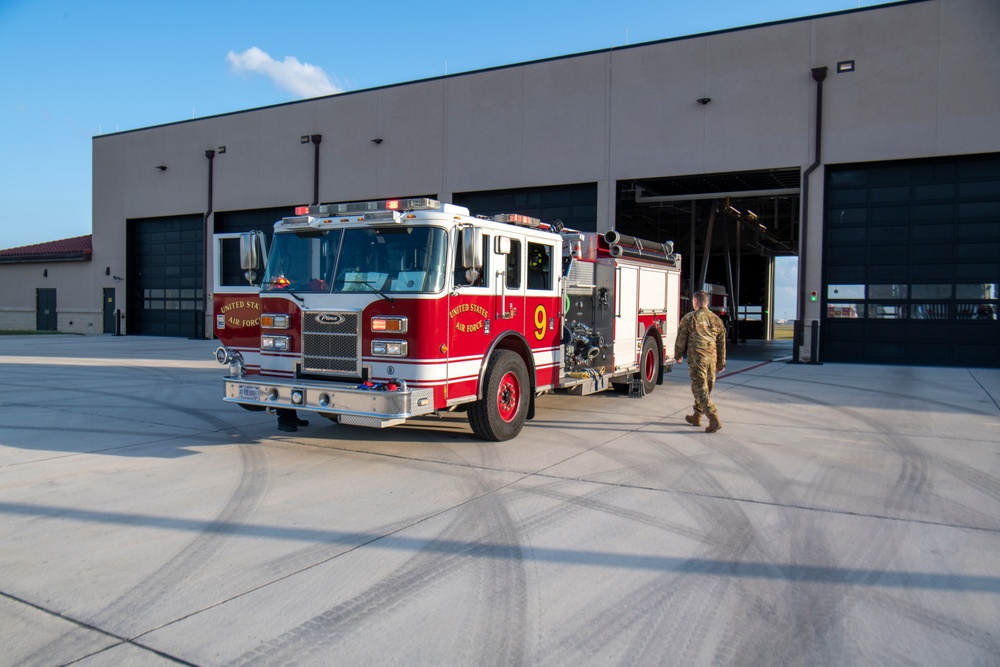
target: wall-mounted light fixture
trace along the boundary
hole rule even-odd
[[[48,277],[48,271],[49,270],[45,269],[43,271],[43,277]]]
[[[224,146],[220,146],[216,149],[218,154],[222,154],[226,153],[226,146],[222,145]]]
[[[371,142],[377,145],[382,143],[384,139],[380,138],[373,138],[372,140],[371,138]]]
[[[306,144],[310,142],[310,138],[309,135],[304,135],[300,136],[300,143],[302,144]]]
[[[707,105],[710,101],[711,103],[711,98],[705,97],[697,99],[697,102],[702,105]]]
[[[110,267],[106,267],[105,275],[107,276],[111,275],[110,272]]]
[[[836,70],[837,73],[842,73],[851,72],[855,71],[855,60],[847,60],[845,61],[841,61],[837,63]]]
[[[159,165],[155,168],[162,172],[166,171],[168,168],[167,166],[163,165]]]
[[[123,280],[123,278],[116,275],[115,275],[111,278],[116,282],[124,281]]]

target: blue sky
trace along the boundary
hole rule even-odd
[[[628,3],[589,0],[482,3],[433,0],[422,2],[275,2],[218,0],[151,2],[107,0],[0,0],[0,105],[0,249],[87,234],[91,232],[91,140],[92,136],[290,101],[318,93],[360,89],[560,55],[879,4],[883,0],[659,0],[634,0]]]

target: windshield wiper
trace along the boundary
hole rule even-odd
[[[365,286],[370,290],[391,303],[395,303],[395,299],[389,296],[382,291],[375,287],[367,281],[357,280],[344,281],[344,282],[355,284],[361,284]]]
[[[304,299],[291,289],[287,284],[283,284],[277,281],[272,280],[267,283],[267,286],[272,287],[276,286],[288,292],[292,296],[300,302],[304,303]]]

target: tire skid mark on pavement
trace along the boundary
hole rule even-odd
[[[507,487],[489,488],[481,480],[475,498],[431,516],[451,515],[448,524],[427,542],[428,548],[416,552],[394,571],[360,593],[321,613],[234,659],[230,664],[294,664],[324,655],[333,647],[377,621],[402,608],[422,591],[439,585],[447,579],[471,567],[480,584],[477,595],[464,597],[462,604],[478,604],[464,615],[465,624],[472,627],[469,633],[456,632],[452,640],[475,632],[474,640],[464,639],[469,659],[486,648],[497,664],[523,664],[524,645],[521,639],[525,634],[527,607],[527,585],[518,531],[500,491]],[[442,542],[461,543],[461,547],[444,556],[431,545]],[[495,537],[491,542],[470,542],[469,534],[479,534],[480,538]],[[415,460],[401,459],[397,463],[419,468]],[[496,633],[496,627],[510,627],[513,633]],[[414,526],[432,517],[424,517],[405,527]],[[392,539],[392,535],[383,535],[380,539]],[[477,624],[476,615],[484,616]]]
[[[746,642],[739,642],[731,635],[746,636],[745,628],[735,628],[730,624],[728,637],[724,636],[720,644],[728,654],[748,658],[754,646],[758,647],[759,665],[774,659],[776,655],[791,658],[803,647],[803,641],[817,636],[816,631],[837,611],[842,599],[850,595],[850,591],[838,591],[832,595],[826,590],[804,596],[800,594],[795,598],[798,603],[793,606],[791,618],[795,630],[790,636],[779,629],[788,626],[780,622],[761,629],[769,635],[769,641],[761,642],[759,635]],[[751,476],[773,498],[773,504],[802,504],[788,494],[790,487],[785,477],[761,458],[740,447],[724,451],[720,441],[709,446],[730,459]],[[919,466],[922,459],[918,456],[914,457],[914,448],[891,434],[882,433],[889,436],[887,444],[906,464],[893,490],[892,499],[897,504],[907,495],[926,491],[926,472],[920,473]],[[611,615],[611,620],[621,623],[631,610],[637,619],[645,619],[647,626],[651,626],[650,618],[658,619],[652,624],[657,625],[669,603],[678,601],[659,599],[648,610],[646,604],[636,604],[635,597],[627,596],[622,601],[623,610],[615,609]],[[825,534],[820,530],[815,530],[815,522],[807,518],[792,521],[800,523],[811,540],[805,547],[805,553],[793,553],[791,562],[809,562],[806,558],[828,552]],[[666,634],[668,639],[661,648],[676,647],[672,633],[661,633],[658,628],[647,627],[647,632],[639,633],[640,638],[626,655],[635,656],[637,651],[643,654],[657,649],[651,647],[648,637]],[[768,558],[764,546],[747,520],[743,534],[747,536],[742,544],[730,549],[729,560],[737,560],[735,550],[741,555],[751,550],[765,552],[763,557]],[[865,554],[859,554],[861,562],[870,563],[872,558],[883,563],[888,561],[886,550],[894,542],[893,535],[885,535],[874,548],[864,548]],[[699,651],[686,650],[682,653],[681,662],[696,660],[704,642],[699,640],[690,645],[694,635],[707,631],[705,623],[695,623],[693,631],[687,627],[678,629],[674,623],[675,629],[684,632],[689,641],[685,646],[697,646]],[[589,649],[599,649],[607,640],[624,631],[621,626],[608,637],[594,638]],[[754,595],[745,582],[738,582],[736,586],[745,597]],[[600,627],[605,618],[594,618],[587,621],[584,627]],[[721,497],[726,491],[709,484],[709,491],[715,490]],[[571,649],[573,641],[568,647],[565,642],[559,649]],[[812,611],[805,619],[802,613],[804,609]],[[634,461],[623,461],[627,467],[631,467]],[[670,597],[676,597],[677,586],[672,586],[674,592]],[[782,645],[776,646],[774,642],[783,638]],[[703,613],[716,607],[703,607]],[[610,452],[602,450],[601,454],[613,456]],[[710,600],[722,596],[712,593]],[[664,586],[669,582],[653,582]],[[704,588],[701,592],[701,599],[705,598]],[[829,589],[831,587],[811,587],[820,589]],[[794,582],[789,582],[786,586],[795,586]],[[581,651],[580,656],[586,655],[587,651]],[[741,647],[738,643],[750,644]],[[799,585],[799,589],[810,589]],[[823,613],[815,613],[818,608]],[[874,546],[869,542],[866,547]],[[675,603],[668,606],[676,607]]]
[[[745,389],[809,401],[818,406],[842,413],[867,426],[870,432],[883,439],[887,450],[896,455],[900,461],[899,473],[890,494],[883,504],[886,510],[885,516],[876,518],[898,518],[901,512],[906,519],[921,520],[933,509],[945,515],[944,520],[935,521],[927,519],[927,523],[993,531],[1000,529],[996,517],[980,510],[939,496],[933,490],[932,469],[939,469],[995,500],[1000,501],[1000,480],[979,470],[926,450],[913,443],[910,436],[904,436],[894,432],[877,420],[867,416],[855,409],[842,407],[817,399],[804,397],[801,393],[783,392],[764,387],[744,386]],[[978,526],[969,521],[972,516],[986,521]],[[898,514],[894,515],[887,510],[895,510]]]
[[[984,656],[997,655],[998,639],[953,619],[923,610],[924,614],[914,613],[914,604],[882,592],[874,593],[870,587],[820,587],[819,595],[804,601],[799,600],[792,610],[792,620],[796,629],[784,652],[776,652],[772,642],[757,655],[743,651],[742,657],[761,660],[776,659],[778,663],[787,664],[797,656],[806,655],[803,642],[820,640],[835,628],[830,621],[847,614],[836,614],[840,607],[875,601],[886,611],[905,617],[917,617],[929,629],[937,629],[964,642],[973,637]],[[899,469],[896,478],[881,500],[886,511],[929,513],[933,502],[965,510],[957,519],[964,520],[970,511],[982,517],[989,516],[966,506],[943,499],[934,494],[930,468],[938,467],[951,471],[961,479],[963,473],[981,476],[977,481],[989,491],[995,484],[994,480],[976,471],[929,454],[879,422],[852,409],[796,394],[763,389],[772,393],[807,401],[847,416],[869,427],[886,450],[897,457]],[[835,562],[829,561],[825,565],[870,571],[863,579],[874,582],[901,557],[899,548],[910,528],[902,522],[887,522],[878,531],[861,542],[863,546]],[[806,539],[792,541],[791,562],[813,562],[830,553],[828,543],[819,532],[809,529],[814,523],[809,521],[798,533]],[[853,475],[853,471],[826,466],[819,478],[806,485],[807,493],[802,499],[803,504],[811,504],[829,494],[829,489]],[[841,651],[853,650],[837,638],[832,643]],[[902,604],[895,606],[886,602],[891,597]],[[860,660],[861,646],[854,650]],[[747,389],[762,390],[748,385]]]
[[[518,546],[518,534],[548,528],[574,518],[593,505],[587,502],[565,503],[552,510],[546,510],[515,523],[496,492],[539,495],[537,486],[509,485],[478,498],[475,503],[489,503],[490,510],[470,513],[466,510],[459,512],[445,529],[427,543],[450,541],[467,543],[464,549],[442,557],[440,551],[431,548],[410,558],[405,564],[362,593],[313,618],[234,660],[232,664],[278,664],[285,660],[296,661],[303,657],[302,647],[318,645],[327,650],[364,628],[368,621],[389,614],[424,589],[433,586],[466,567],[486,568],[491,582],[485,596],[478,597],[491,608],[499,604],[506,607],[501,619],[491,617],[480,633],[468,633],[476,641],[463,641],[479,655],[488,654],[495,657],[495,664],[524,664],[523,638],[527,637],[527,580],[523,551],[531,548]],[[612,493],[614,488],[599,486],[589,490],[583,497],[589,498]],[[468,543],[470,531],[492,539],[490,544]],[[546,486],[559,486],[578,482],[558,480],[547,481]],[[483,654],[483,647],[500,640],[501,646]],[[498,538],[491,529],[499,522],[504,524]],[[497,633],[497,627],[515,630]],[[503,553],[496,552],[496,544],[502,545]],[[641,520],[646,518],[633,513],[632,518]]]
[[[766,376],[752,377],[745,383],[735,386],[767,390],[762,387],[753,387],[751,383],[758,380],[772,379],[777,381],[811,385],[819,387],[830,387],[851,392],[862,392],[880,397],[889,397],[903,399],[910,401],[924,409],[928,406],[946,408],[952,412],[970,413],[986,416],[995,416],[995,410],[975,410],[968,405],[934,399],[927,396],[908,394],[887,390],[883,387],[876,388],[872,386],[843,384],[809,379],[796,378],[784,375],[770,377]],[[797,399],[806,399],[801,393],[775,392],[791,396]],[[814,399],[807,399],[812,403],[829,406],[832,404]]]
[[[137,402],[144,407],[160,408],[172,412],[178,412],[195,418],[218,430],[233,429],[238,427],[229,420],[222,419],[207,411],[193,408],[184,404],[155,398],[153,394],[137,394],[133,391],[112,392],[103,387],[101,395],[103,400],[116,400],[121,402],[118,413],[112,418],[117,421],[137,422],[147,424],[178,427],[176,422],[157,422],[129,417],[125,412],[127,406]],[[43,403],[25,402],[6,404],[13,407],[30,408],[42,408],[68,413],[105,418],[92,409],[90,405],[68,406],[64,400],[56,404],[50,400]],[[94,387],[82,388],[60,385],[59,392],[64,396],[71,394],[79,395],[82,400],[93,395]],[[9,425],[4,428],[22,428],[16,425]],[[101,430],[100,433],[115,431]],[[182,427],[178,428],[192,428],[196,427]],[[37,384],[32,388],[38,388]],[[52,397],[46,392],[46,396]]]
[[[158,651],[131,641],[144,632],[136,628],[156,611],[157,605],[176,596],[183,583],[217,552],[227,538],[239,530],[233,528],[234,522],[246,521],[252,513],[266,489],[266,478],[261,485],[261,476],[267,476],[266,453],[260,452],[258,447],[242,446],[240,451],[243,468],[239,485],[223,509],[211,523],[183,549],[151,575],[111,602],[92,619],[87,620],[88,625],[112,636],[124,638],[124,642],[163,655]],[[46,656],[62,654],[66,650],[72,651],[76,643],[71,633],[64,634],[38,649],[26,662],[34,660],[46,663]]]
[[[827,623],[837,610],[838,600],[831,598],[829,588],[804,585],[776,577],[773,586],[782,589],[781,593],[773,595],[775,589],[769,587],[767,598],[763,597],[760,586],[744,580],[733,581],[734,593],[744,600],[744,605],[767,610],[767,614],[748,615],[744,622],[732,618],[721,631],[721,636],[713,660],[736,661],[748,664],[793,664],[796,659],[809,654],[807,648],[827,627]],[[795,537],[789,543],[776,538],[765,545],[758,542],[755,546],[763,552],[757,557],[768,562],[812,562],[811,556],[830,553],[826,533],[814,518],[794,512],[778,512],[773,516],[780,522],[776,528],[771,529],[772,537],[787,535]],[[704,445],[731,461],[754,480],[777,506],[802,505],[804,501],[791,481],[764,457],[728,438],[708,440]],[[791,603],[773,604],[774,598]]]
[[[153,621],[162,605],[191,591],[183,591],[186,582],[199,573],[240,530],[254,514],[267,491],[270,477],[270,463],[266,448],[255,445],[240,445],[238,449],[240,455],[241,471],[238,485],[220,512],[183,548],[153,573],[111,603],[97,615],[97,624],[135,637],[150,631],[149,622],[161,623],[172,619]]]
[[[661,574],[623,591],[599,610],[585,609],[573,616],[565,626],[579,628],[576,632],[551,639],[547,646],[541,647],[538,662],[565,664],[593,660],[599,656],[602,661],[630,660],[635,653],[669,655],[679,664],[696,664],[704,643],[690,638],[695,634],[708,631],[707,627],[687,624],[691,618],[714,614],[716,606],[732,584],[732,578],[722,576],[707,581],[703,575],[725,574],[731,562],[738,561],[758,540],[758,535],[738,503],[725,503],[713,497],[679,493],[672,499],[696,521],[705,548],[683,561],[695,564],[716,561],[706,570],[701,566],[698,577],[686,573],[682,562],[675,571]],[[726,492],[717,478],[701,468],[693,466],[689,472],[698,487],[720,495]],[[600,454],[615,459],[622,453],[600,449]],[[676,447],[661,445],[673,450],[679,459],[684,456]],[[671,631],[662,631],[661,625],[671,624]],[[631,637],[626,643],[621,641],[623,636]],[[650,475],[648,470],[639,474]]]
[[[1000,636],[985,629],[973,628],[952,617],[943,615],[938,611],[932,611],[926,606],[910,600],[901,599],[898,595],[888,594],[873,595],[870,590],[862,594],[864,603],[877,607],[885,611],[894,613],[934,632],[949,636],[983,653],[979,656],[968,656],[968,664],[990,664],[985,660],[981,663],[975,663],[976,659],[990,658],[995,661],[1000,654]],[[951,656],[957,664],[962,664],[962,658]]]

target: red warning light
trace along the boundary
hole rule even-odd
[[[299,206],[294,208],[294,213],[296,216],[309,215],[309,206]]]
[[[398,210],[400,204],[398,200],[387,200],[386,205],[387,210]]]

